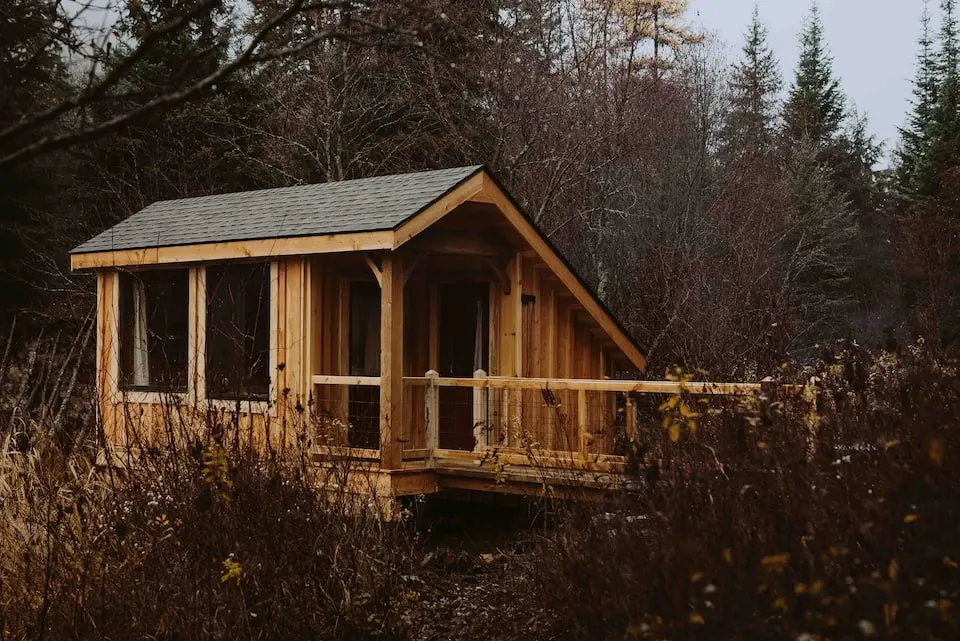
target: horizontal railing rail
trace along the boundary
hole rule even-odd
[[[355,386],[364,386],[379,387],[381,383],[381,377],[377,376],[351,376],[329,375],[313,375],[312,379],[313,385],[332,385]]]
[[[640,395],[685,395],[713,397],[738,397],[762,395],[786,399],[802,395],[807,386],[767,380],[756,383],[574,379],[489,376],[481,369],[472,377],[445,377],[432,370],[421,376],[404,376],[403,459],[407,461],[457,458],[455,451],[469,458],[484,457],[495,450],[503,461],[520,460],[532,450],[549,461],[577,461],[591,464],[620,465],[621,438],[636,439],[638,431]],[[317,423],[327,446],[317,450],[320,456],[376,460],[379,452],[379,395],[372,389],[381,386],[381,376],[315,375],[310,377],[314,386]],[[463,389],[455,394],[444,389]]]
[[[805,388],[801,385],[784,385],[772,380],[755,383],[726,383],[695,381],[657,381],[503,377],[489,376],[481,369],[472,377],[444,377],[432,370],[421,377],[413,376],[403,377],[407,388],[424,388],[424,421],[426,432],[425,444],[428,451],[439,450],[440,410],[440,388],[465,388],[473,390],[474,451],[484,451],[492,447],[514,449],[521,445],[513,429],[516,425],[521,433],[526,433],[530,417],[550,434],[556,432],[548,413],[561,407],[556,397],[544,395],[541,403],[535,393],[556,392],[566,396],[565,418],[576,431],[568,435],[568,447],[560,448],[554,443],[546,443],[546,450],[569,452],[583,458],[610,452],[613,422],[617,420],[616,403],[612,395],[621,395],[622,427],[629,439],[637,436],[636,394],[715,396],[755,396],[761,394],[784,397],[799,396]]]
[[[420,377],[404,377],[404,383],[414,386],[462,387],[484,389],[549,390],[561,391],[565,390],[631,393],[662,394],[676,394],[685,393],[696,395],[741,396],[761,393],[768,388],[782,395],[794,395],[802,393],[803,385],[781,384],[774,382],[750,383],[725,383],[690,381],[656,381],[572,379],[546,378],[526,378],[487,376],[480,376],[472,378],[432,376],[428,375]]]

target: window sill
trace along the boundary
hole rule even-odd
[[[228,412],[235,412],[239,406],[239,414],[255,414],[272,416],[276,416],[276,407],[267,400],[246,400],[212,399],[208,398],[203,401],[208,409],[222,410]]]
[[[119,390],[115,392],[114,398],[114,402],[119,403],[148,404],[184,406],[191,404],[191,399],[189,395],[186,391],[180,392],[149,390],[137,389],[139,390]]]

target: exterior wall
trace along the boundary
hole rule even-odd
[[[504,356],[507,363],[516,362],[515,369],[524,378],[603,379],[610,375],[609,355],[601,343],[601,333],[588,318],[577,313],[578,307],[573,298],[537,258],[518,253],[511,263],[511,277],[517,279],[518,286],[512,288],[511,294],[502,296],[502,314],[509,318],[513,331],[507,342]],[[519,414],[521,423],[531,439],[545,449],[577,450],[576,428],[580,410],[577,393],[570,391],[556,392],[558,408],[547,408],[540,391],[524,391]],[[593,393],[586,395],[588,425],[599,426],[587,450],[605,451],[612,434],[603,417],[611,415],[613,395]],[[516,356],[509,352],[517,348]]]
[[[128,444],[133,431],[143,433],[165,424],[197,432],[208,426],[211,409],[219,423],[244,431],[255,441],[288,442],[309,421],[311,412],[321,403],[338,408],[345,418],[347,388],[313,387],[312,375],[348,375],[350,280],[373,280],[373,273],[359,253],[274,259],[271,275],[271,404],[243,404],[241,416],[234,416],[235,403],[204,399],[205,269],[202,265],[191,268],[188,393],[174,405],[156,395],[118,393],[118,271],[105,270],[98,272],[98,377],[102,422],[109,443]],[[599,379],[608,375],[610,355],[604,349],[599,331],[588,317],[579,313],[575,300],[536,257],[516,252],[506,264],[504,277],[510,284],[509,292],[491,272],[490,339],[490,376]],[[427,370],[437,369],[438,295],[437,274],[427,267],[414,268],[404,288],[404,375],[423,376]],[[535,441],[547,449],[576,449],[576,419],[580,414],[576,392],[557,392],[560,411],[546,407],[539,391],[525,391],[508,400],[507,412],[521,421]],[[423,387],[406,389],[403,407],[404,449],[426,448]],[[592,425],[610,414],[610,400],[598,393],[587,395],[587,414]]]
[[[210,429],[237,429],[254,443],[265,443],[268,439],[276,446],[290,441],[304,427],[305,415],[297,408],[306,408],[309,392],[304,330],[308,321],[310,273],[303,258],[295,257],[272,262],[271,274],[271,301],[275,301],[270,312],[270,365],[271,377],[269,402],[240,402],[241,413],[236,412],[237,402],[206,399],[204,377],[205,294],[205,270],[203,266],[190,267],[190,311],[188,342],[188,388],[185,394],[173,395],[150,392],[124,392],[119,389],[119,271],[102,269],[97,276],[98,302],[97,355],[99,409],[106,440],[115,445],[133,445],[139,440],[154,440],[164,430],[173,435],[203,434]]]

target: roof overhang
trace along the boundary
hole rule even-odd
[[[266,257],[363,251],[390,250],[395,249],[462,204],[476,197],[484,188],[484,170],[480,167],[472,175],[393,229],[313,236],[289,237],[184,245],[161,246],[109,251],[71,253],[71,270],[107,268],[135,268],[167,264],[177,264]]]
[[[71,254],[71,266],[73,270],[144,267],[169,264],[179,264],[298,255],[396,250],[464,203],[472,201],[494,204],[529,246],[564,285],[582,307],[633,365],[642,370],[646,367],[645,355],[615,318],[585,284],[547,238],[486,169],[481,167],[463,181],[393,229],[315,236],[290,237],[94,252]]]

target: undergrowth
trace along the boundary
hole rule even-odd
[[[563,521],[544,541],[533,561],[542,600],[556,616],[565,637],[588,639],[864,639],[875,638],[956,639],[960,633],[960,477],[956,472],[960,443],[960,383],[956,361],[932,356],[921,344],[904,354],[872,356],[850,347],[802,373],[818,380],[816,410],[805,404],[760,396],[715,409],[682,395],[661,408],[690,418],[679,433],[670,417],[643,430],[635,449],[637,483],[612,505],[567,504]]]
[[[208,416],[200,434],[171,428],[118,458],[107,455],[95,433],[51,426],[40,413],[19,412],[0,445],[0,639],[161,638],[165,639],[418,638],[721,639],[956,639],[960,633],[960,481],[957,474],[960,391],[956,362],[917,346],[901,354],[868,354],[850,347],[797,374],[797,380],[817,382],[804,388],[800,399],[761,395],[717,405],[683,394],[667,399],[642,427],[628,457],[629,481],[608,502],[543,500],[537,527],[524,530],[520,546],[498,539],[487,554],[477,540],[457,551],[448,532],[442,550],[428,549],[421,519],[385,521],[381,510],[348,494],[312,461],[301,440],[281,451],[247,446],[242,436]]]
[[[27,452],[18,452],[9,436],[0,454],[0,638],[161,638],[192,639],[397,637],[407,593],[403,577],[410,574],[411,554],[402,524],[383,521],[380,510],[343,492],[321,490],[328,479],[298,451],[280,453],[247,448],[227,434],[149,444],[118,460],[105,459],[89,442],[65,455],[53,439],[37,439]]]

